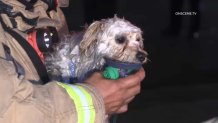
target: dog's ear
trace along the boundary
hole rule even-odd
[[[100,21],[96,21],[92,23],[85,32],[85,33],[81,42],[80,43],[80,49],[81,53],[86,53],[84,54],[88,56],[93,53],[95,49],[94,48],[95,43],[96,45],[97,40],[97,36],[101,30],[102,24],[102,22]]]

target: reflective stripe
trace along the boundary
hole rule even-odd
[[[80,118],[80,115],[79,118],[82,122],[80,123],[89,123],[90,119],[90,111],[87,109],[89,108],[88,101],[83,93],[78,87],[71,85],[70,84],[71,88],[75,91],[74,92],[78,94],[80,99],[80,104],[79,104],[82,109],[80,108],[78,112],[82,112],[80,113],[83,114]],[[82,117],[82,116],[86,116],[87,117]]]
[[[83,93],[84,95],[85,93],[85,97],[86,96],[88,100],[88,104],[91,109],[90,111],[89,109],[90,113],[90,123],[94,123],[95,119],[95,109],[93,105],[92,97],[90,95],[85,89],[80,86],[76,85]]]
[[[72,85],[61,83],[58,82],[58,86],[59,85],[64,88],[65,88],[68,93],[73,101],[74,101],[76,107],[77,115],[77,123],[94,123],[95,117],[95,110],[93,105],[93,101],[91,96],[83,87],[76,85]]]

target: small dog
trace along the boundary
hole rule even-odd
[[[73,78],[74,81],[79,81],[83,80],[87,73],[102,69],[105,63],[105,58],[107,58],[123,62],[134,63],[145,63],[147,60],[147,52],[143,50],[143,43],[142,32],[140,29],[124,19],[119,18],[115,16],[114,18],[104,19],[94,22],[88,27],[84,33],[75,34],[66,36],[65,38],[61,40],[59,44],[54,47],[54,51],[47,54],[45,58],[45,64],[47,68],[49,75],[51,79],[60,80],[60,77],[65,80],[69,82]]]

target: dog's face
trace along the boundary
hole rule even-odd
[[[142,31],[137,27],[133,25],[129,22],[123,19],[122,19],[115,17],[114,18],[97,21],[90,25],[86,32],[84,36],[84,38],[79,47],[83,50],[81,51],[86,51],[87,49],[87,54],[95,52],[105,57],[116,60],[124,62],[137,63],[145,63],[147,60],[147,52],[143,50],[143,44]],[[92,50],[89,49],[94,49]]]

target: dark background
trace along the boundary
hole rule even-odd
[[[151,61],[144,66],[146,70],[146,77],[142,85],[142,91],[130,105],[128,112],[119,116],[118,119],[118,123],[136,123],[140,122],[145,123],[199,123],[213,117],[218,116],[218,55],[218,1],[216,0],[201,0],[199,4],[199,24],[198,36],[194,38],[190,36],[190,31],[192,28],[192,20],[196,16],[181,16],[182,22],[180,32],[177,36],[166,31],[170,23],[171,25],[170,15],[174,14],[170,9],[170,0],[109,0],[105,1],[101,0],[70,0],[70,6],[63,9],[69,26],[70,30],[74,31],[78,31],[82,30],[85,24],[99,19],[113,17],[116,13],[119,17],[123,17],[142,29],[144,33],[144,39],[145,48],[149,54],[149,58]],[[191,0],[184,0],[182,11],[192,12],[190,2]]]

